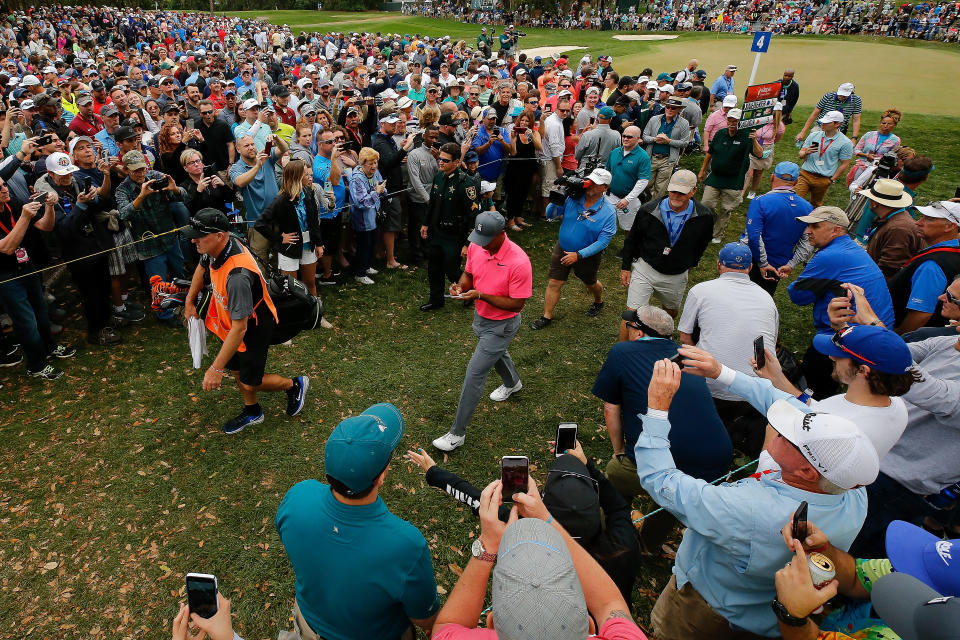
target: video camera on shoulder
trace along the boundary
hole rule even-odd
[[[563,206],[567,198],[579,199],[584,195],[585,183],[591,172],[602,165],[601,158],[595,154],[582,159],[577,170],[572,174],[559,176],[555,181],[549,196],[550,202],[558,206]]]

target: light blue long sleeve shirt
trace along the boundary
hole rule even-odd
[[[866,490],[862,488],[835,495],[813,493],[786,484],[778,471],[751,476],[734,483],[723,483],[716,486],[684,474],[677,469],[669,448],[670,424],[665,411],[649,410],[643,419],[644,429],[635,446],[637,472],[643,487],[657,503],[673,514],[687,527],[673,566],[678,590],[689,582],[711,607],[735,627],[768,637],[779,637],[778,624],[769,604],[776,594],[774,575],[793,555],[783,542],[780,531],[803,500],[809,504],[809,519],[829,537],[832,546],[847,550],[863,525],[867,508]],[[770,403],[790,395],[773,388],[768,381],[734,373],[726,368],[721,381],[764,413]],[[791,402],[799,408],[810,409],[795,399]]]

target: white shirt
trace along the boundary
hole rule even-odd
[[[852,403],[843,395],[836,395],[820,401],[811,402],[811,406],[815,411],[839,415],[853,421],[870,440],[877,450],[878,458],[882,460],[901,437],[907,425],[908,415],[906,404],[900,397],[890,397],[890,404],[885,407],[864,406]]]
[[[758,285],[752,282],[746,273],[725,272],[716,279],[699,283],[690,289],[678,325],[678,331],[692,335],[698,325],[700,330],[698,347],[711,353],[720,362],[735,370],[750,376],[756,376],[750,363],[753,353],[753,342],[759,336],[763,336],[765,348],[775,351],[779,325],[779,313],[771,296]],[[713,396],[719,399],[740,401],[740,397],[729,392],[726,387],[709,378],[707,382]]]
[[[560,157],[564,156],[565,146],[563,124],[558,115],[555,113],[544,120],[544,131],[542,134],[542,157],[547,159]]]

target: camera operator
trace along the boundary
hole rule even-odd
[[[561,215],[563,219],[559,234],[559,239],[552,252],[543,315],[529,325],[537,331],[551,325],[554,308],[559,300],[561,289],[568,279],[571,269],[593,295],[594,301],[585,314],[590,317],[597,317],[603,308],[603,286],[597,278],[604,249],[608,246],[617,229],[615,208],[604,196],[611,182],[611,174],[603,168],[597,168],[592,171],[583,183],[583,192],[570,194],[566,199]]]

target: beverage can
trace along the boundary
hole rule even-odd
[[[835,578],[836,572],[834,564],[828,557],[823,554],[818,552],[814,552],[807,556],[808,566],[814,586],[818,589],[822,589]],[[810,613],[817,614],[823,612],[823,607],[820,606]]]

